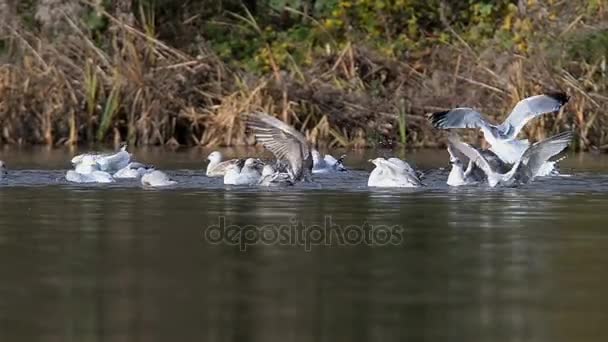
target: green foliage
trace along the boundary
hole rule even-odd
[[[585,33],[574,36],[567,42],[567,52],[570,59],[582,60],[588,63],[593,64],[602,59],[608,59],[608,30],[604,29]]]

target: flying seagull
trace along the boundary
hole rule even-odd
[[[485,138],[491,146],[491,150],[499,156],[504,162],[515,163],[522,155],[529,145],[527,140],[517,140],[516,137],[527,122],[543,114],[559,111],[569,100],[569,96],[564,93],[554,92],[526,98],[518,102],[504,122],[499,125],[492,124],[480,113],[471,108],[463,107],[430,114],[428,118],[434,127],[443,129],[456,128],[479,128],[483,133]],[[554,165],[550,164],[539,170],[540,175],[548,174]]]
[[[494,163],[489,162],[488,158],[482,153],[468,144],[461,141],[459,137],[454,133],[449,136],[448,140],[453,148],[463,154],[475,163],[486,175],[489,184],[492,188],[498,185],[508,186],[529,183],[536,177],[540,168],[548,161],[565,150],[570,143],[574,135],[573,132],[568,131],[556,135],[536,143],[527,148],[522,155],[514,164],[509,171],[499,170]]]
[[[311,179],[313,163],[310,145],[302,134],[290,126],[278,119],[265,113],[259,112],[246,115],[246,122],[248,127],[254,134],[257,140],[267,149],[274,154],[278,161],[285,160],[288,164],[288,172],[291,178],[295,181]]]

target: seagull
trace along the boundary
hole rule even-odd
[[[397,158],[389,158],[388,160],[384,158],[378,158],[368,161],[377,166],[371,173],[368,180],[368,187],[418,187],[423,186],[416,172],[408,163]]]
[[[77,183],[112,183],[115,181],[109,173],[102,171],[96,170],[86,174],[79,173],[73,170],[68,170],[65,177],[67,181]]]
[[[568,131],[556,135],[536,143],[527,148],[522,155],[513,165],[508,171],[500,170],[482,153],[468,144],[461,141],[459,137],[455,134],[451,134],[448,139],[454,149],[465,155],[477,165],[486,175],[488,183],[492,188],[498,185],[509,186],[528,183],[534,180],[543,164],[565,150],[570,143],[574,135],[573,132]]]
[[[295,185],[291,178],[287,173],[277,171],[271,166],[273,165],[266,164],[263,168],[261,176],[259,180],[258,185],[263,186],[286,186]]]
[[[99,170],[99,166],[95,160],[95,159],[89,156],[84,156],[76,166],[75,170],[69,170],[66,174],[66,180],[77,183],[110,183],[114,182],[112,175],[107,172]]]
[[[448,177],[447,184],[450,186],[457,186],[470,185],[482,183],[487,180],[486,174],[470,159],[452,145],[449,141],[447,149],[450,156],[451,171]],[[489,150],[476,149],[479,153],[485,157],[492,167],[502,173],[505,173],[509,171],[512,165],[503,162],[496,154]],[[464,167],[465,163],[467,165],[466,170]]]
[[[339,159],[335,159],[332,155],[326,154],[322,159],[320,153],[316,149],[312,149],[313,167],[312,172],[313,174],[320,173],[324,173],[336,171],[347,171],[343,164],[343,161],[346,155],[342,155]]]
[[[485,174],[482,174],[480,178],[477,171],[480,170],[471,159],[460,153],[455,149],[451,143],[448,143],[447,149],[450,156],[451,169],[448,177],[447,184],[450,186],[459,186],[476,184],[485,179]],[[465,162],[468,166],[464,169]]]
[[[114,172],[124,168],[128,165],[131,159],[131,154],[127,150],[127,145],[123,144],[121,148],[117,153],[108,155],[103,155],[97,159],[97,163],[99,166],[101,171]]]
[[[207,165],[206,174],[209,177],[223,177],[225,174],[229,166],[237,163],[238,159],[233,159],[225,161],[222,161],[222,156],[219,151],[211,152],[207,158],[209,160],[209,164]]]
[[[164,187],[174,185],[178,183],[170,179],[167,174],[163,172],[158,170],[153,171],[145,174],[141,177],[141,184],[145,187]]]
[[[259,159],[249,158],[245,160],[240,159],[237,163],[229,165],[224,176],[224,184],[229,185],[249,185],[256,184],[259,182],[261,175],[260,168],[263,164]]]
[[[513,164],[519,159],[530,144],[527,139],[519,140],[515,138],[527,122],[543,114],[559,111],[569,100],[569,96],[564,93],[554,92],[526,98],[518,102],[504,122],[499,125],[492,124],[480,113],[471,108],[465,107],[456,108],[446,111],[433,113],[428,116],[434,127],[443,129],[456,128],[477,128],[482,131],[486,140],[491,146],[490,150],[494,152],[505,162]],[[539,170],[540,175],[548,175],[553,169],[554,164],[550,162]]]
[[[113,174],[113,178],[118,179],[131,179],[138,178],[142,176],[147,173],[154,171],[153,167],[137,162],[130,162],[127,166],[119,170]]]
[[[0,160],[0,179],[5,178],[3,177],[7,175],[7,172],[6,167],[4,162]]]
[[[257,140],[267,149],[272,152],[279,161],[284,160],[288,162],[288,173],[293,181],[311,180],[313,164],[311,148],[303,135],[292,127],[288,125],[276,118],[261,112],[257,112],[247,115],[247,125],[253,132]]]
[[[127,166],[131,159],[131,155],[127,151],[127,145],[123,144],[119,152],[112,154],[103,154],[87,153],[78,155],[72,158],[71,162],[75,167],[76,171],[78,172],[79,165],[84,162],[88,165],[91,160],[98,164],[101,171],[114,172],[119,170]]]

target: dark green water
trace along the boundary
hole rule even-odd
[[[66,169],[69,157],[64,151],[4,152],[0,157],[13,169],[11,179],[0,182],[0,341],[405,341],[605,341],[608,337],[607,283],[608,201],[608,165],[606,157],[583,155],[568,158],[563,171],[574,175],[539,181],[520,189],[448,189],[439,174],[426,190],[370,191],[364,187],[366,174],[363,170],[320,180],[318,187],[271,191],[248,188],[227,188],[202,176],[202,152],[136,151],[140,160],[155,163],[181,181],[178,188],[161,191],[142,190],[136,183],[123,183],[109,187],[67,185],[60,179],[63,171],[44,171],[40,169]],[[334,237],[358,230],[366,232],[390,227],[399,238],[387,243],[368,244],[354,235],[339,243],[305,246],[272,239],[279,226],[301,223],[295,231],[309,234],[308,241],[319,241],[315,225],[321,225],[331,219]],[[255,239],[269,233],[268,241],[240,248],[232,239],[219,243],[205,239],[206,231],[223,217],[227,225],[248,226]],[[445,153],[427,151],[405,155],[423,168],[445,166]],[[355,155],[346,164],[363,169],[367,154]]]

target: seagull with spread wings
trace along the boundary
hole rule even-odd
[[[310,145],[301,133],[282,121],[265,113],[259,112],[246,115],[247,125],[254,134],[258,142],[275,155],[278,161],[286,161],[288,164],[288,172],[292,180],[296,181],[303,180],[311,180],[313,162]]]
[[[526,98],[518,102],[504,122],[499,125],[492,124],[480,113],[471,108],[465,107],[456,108],[446,111],[432,113],[428,117],[434,127],[443,129],[456,128],[479,128],[483,133],[485,138],[491,146],[491,150],[505,162],[513,164],[521,157],[530,144],[527,140],[516,140],[517,136],[527,122],[541,115],[558,111],[569,101],[569,96],[564,93],[553,92]],[[538,170],[540,175],[548,175],[553,169],[553,163],[548,163]]]
[[[492,188],[498,185],[507,186],[529,183],[537,176],[539,170],[545,163],[564,151],[570,144],[574,135],[573,132],[568,131],[556,135],[536,143],[527,148],[522,155],[507,172],[497,169],[496,164],[489,161],[484,154],[470,145],[461,141],[459,137],[454,133],[450,135],[448,139],[452,148],[463,154],[472,161],[486,174],[488,183]]]

